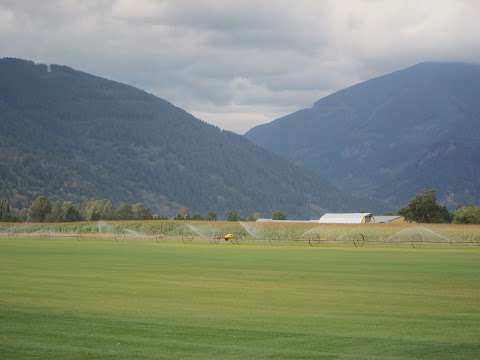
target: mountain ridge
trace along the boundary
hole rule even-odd
[[[327,210],[352,210],[369,204],[339,191],[332,185],[308,170],[304,170],[252,143],[243,137],[208,124],[170,103],[135,87],[74,70],[62,65],[44,65],[25,60],[7,58],[0,60],[0,108],[2,115],[0,123],[0,197],[10,199],[14,205],[24,206],[34,197],[41,194],[60,199],[78,202],[91,198],[109,198],[115,201],[141,201],[163,215],[172,215],[181,207],[188,207],[193,212],[217,211],[221,214],[235,209],[245,215],[256,210],[266,215],[275,210],[283,210],[292,218],[315,216]]]
[[[443,176],[440,167],[430,181],[423,181],[421,185],[409,181],[409,189],[403,189],[401,193],[385,192],[384,188],[392,188],[393,183],[415,177],[415,164],[422,154],[427,153],[438,143],[459,143],[472,150],[480,146],[480,108],[479,104],[480,84],[480,64],[426,62],[353,85],[318,100],[311,108],[303,109],[252,129],[245,134],[247,138],[274,152],[322,175],[343,190],[352,192],[356,195],[384,199],[392,206],[398,208],[417,192],[437,184],[434,178]],[[454,189],[459,204],[473,199],[470,194],[476,192],[474,188],[459,188]],[[441,200],[448,204],[451,192],[444,185],[439,190]],[[480,199],[476,196],[474,202],[478,203]],[[479,167],[478,163],[467,166]]]

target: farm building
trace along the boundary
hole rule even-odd
[[[325,213],[318,221],[318,223],[325,224],[359,224],[372,223],[373,217],[372,213]]]
[[[256,220],[256,222],[281,223],[316,223],[319,221],[317,220],[276,220],[265,218],[260,218]]]
[[[402,217],[397,215],[398,216],[379,216],[375,215],[372,222],[374,223],[383,224],[395,222],[402,220]]]
[[[274,220],[270,219],[262,218],[255,220],[258,222],[291,223],[309,223],[332,224],[374,224],[372,223],[381,224],[385,224],[394,222],[402,220],[402,216],[382,216],[384,215],[376,216],[372,215],[372,213],[326,213],[318,219],[312,220]]]

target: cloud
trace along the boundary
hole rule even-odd
[[[152,92],[219,126],[241,132],[257,124],[310,105],[320,97],[357,82],[422,61],[455,61],[478,62],[480,58],[479,2],[463,0],[386,1],[374,0],[272,0],[268,1],[190,0],[54,0],[46,2],[33,0],[0,0],[0,56],[16,56],[41,62],[65,64],[89,72],[135,85]]]

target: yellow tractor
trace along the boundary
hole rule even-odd
[[[231,234],[232,233],[229,233],[225,234],[223,238],[224,238],[225,241],[231,241],[236,239],[235,235]]]

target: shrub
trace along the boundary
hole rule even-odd
[[[272,213],[272,220],[285,220],[287,219],[285,214],[283,212],[279,211],[276,211]]]
[[[229,211],[227,215],[227,221],[240,221],[240,216],[238,212],[236,211]]]
[[[453,222],[459,224],[480,224],[480,207],[470,206],[468,207],[464,207],[460,208],[455,211],[454,216]]]

